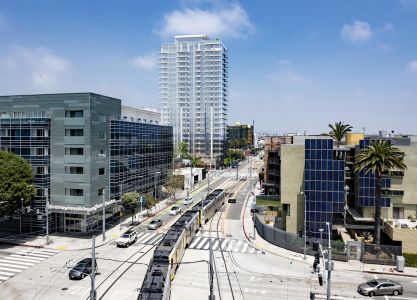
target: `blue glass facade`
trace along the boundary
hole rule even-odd
[[[326,222],[333,223],[333,213],[342,213],[344,204],[345,160],[338,160],[334,159],[333,140],[329,139],[307,139],[305,142],[305,160],[304,183],[304,190],[306,198],[306,224],[307,232],[311,232],[313,236],[320,237],[319,229],[325,229],[324,233],[326,233]]]
[[[374,207],[375,203],[375,183],[376,179],[374,174],[371,172],[366,173],[366,170],[364,170],[359,173],[358,180],[359,180],[358,185],[358,206],[363,207]],[[387,189],[391,187],[391,178],[382,178],[381,185],[382,189]],[[359,147],[360,151],[369,146],[372,141],[367,139],[360,141]],[[390,197],[381,197],[381,207],[390,207]]]
[[[165,183],[172,164],[173,154],[173,127],[113,120],[111,124],[110,188],[111,198],[119,198],[122,193],[133,191],[140,187],[139,192],[153,192],[155,185],[161,185]]]
[[[30,203],[31,209],[39,209],[43,211],[46,205],[46,201],[50,186],[50,118],[6,118],[4,117],[0,119],[0,150],[11,152],[22,157],[30,163],[32,167],[34,182],[36,189],[36,194]],[[39,230],[45,225],[46,219],[38,219],[36,215],[28,214],[22,216],[22,232],[31,232]]]

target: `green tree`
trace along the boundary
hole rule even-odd
[[[180,158],[183,159],[191,159],[191,156],[189,152],[189,146],[187,142],[180,142],[178,145],[178,153]]]
[[[12,153],[8,152],[0,151],[0,216],[11,214],[20,207],[21,203],[20,199],[24,199],[24,204],[25,206],[29,205],[31,200],[35,195],[36,190],[32,183],[33,177],[31,165],[24,159]]]
[[[339,149],[342,140],[345,136],[346,134],[352,130],[352,126],[348,124],[345,124],[341,122],[336,122],[334,125],[330,124],[328,124],[331,130],[328,135],[332,137],[336,142],[336,145]]]
[[[177,198],[176,196],[178,191],[184,188],[184,176],[182,175],[171,175],[168,179],[165,185],[165,188],[168,193],[173,196],[173,202],[176,202]]]
[[[129,192],[122,195],[122,205],[126,211],[130,212],[132,215],[132,224],[133,222],[133,217],[135,213],[136,207],[138,206],[139,200],[139,193],[135,192]]]
[[[153,196],[152,192],[150,192],[146,194],[145,193],[146,203],[145,207],[148,211],[148,215],[150,214],[149,212],[149,208],[150,210],[155,204],[156,206],[157,201]]]
[[[202,161],[201,157],[193,156],[191,159],[191,163],[193,167],[197,166],[201,166],[203,165],[203,161]]]
[[[372,142],[371,145],[364,149],[355,156],[354,172],[366,171],[364,173],[372,172],[375,176],[376,180],[375,185],[376,192],[375,205],[374,243],[380,245],[380,228],[381,206],[381,196],[382,192],[381,185],[381,179],[383,172],[390,170],[405,170],[407,167],[404,162],[405,153],[401,151],[397,148],[392,146],[390,142],[386,140],[377,140],[379,141]]]

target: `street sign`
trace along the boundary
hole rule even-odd
[[[146,204],[146,200],[144,196],[140,196],[139,200],[139,204],[145,205]]]
[[[232,198],[229,198],[228,201],[228,203],[236,203],[236,199]]]
[[[260,211],[256,208],[253,208],[249,211],[252,213],[257,213]]]

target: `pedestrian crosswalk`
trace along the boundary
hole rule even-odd
[[[213,251],[218,251],[222,250],[228,252],[235,252],[255,254],[264,254],[264,252],[255,248],[245,241],[241,240],[234,239],[214,238],[197,236],[193,240],[189,246],[189,249],[208,250],[210,246],[210,241],[212,241],[212,247]]]
[[[38,248],[34,249],[26,249],[0,258],[0,284],[5,281],[14,276],[24,271],[34,265],[58,253],[60,251],[49,249],[45,249]]]

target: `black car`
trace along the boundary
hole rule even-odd
[[[70,271],[69,274],[69,278],[72,279],[82,279],[86,276],[92,273],[92,258],[85,258],[77,263]],[[97,262],[95,262],[95,263],[96,275],[97,273]]]

